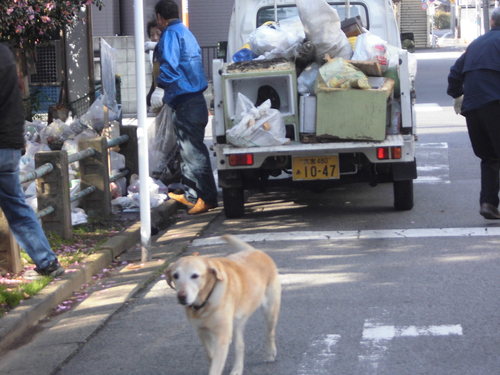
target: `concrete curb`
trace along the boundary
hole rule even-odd
[[[140,241],[140,221],[137,221],[122,232],[106,241],[95,254],[90,255],[82,267],[72,272],[67,272],[61,280],[57,280],[45,288],[35,296],[25,301],[19,306],[12,310],[4,317],[0,319],[0,352],[5,350],[16,341],[22,338],[26,331],[48,316],[51,311],[59,304],[81,288],[83,284],[89,283],[94,275],[111,264],[114,258],[136,244]],[[176,201],[168,200],[152,211],[152,225],[158,228],[164,227],[171,217],[176,211],[179,205]]]

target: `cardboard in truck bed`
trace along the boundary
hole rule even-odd
[[[392,95],[394,86],[394,80],[386,78],[383,85],[377,89],[350,89],[330,88],[323,84],[318,84],[316,91],[317,102],[316,107],[316,137],[327,137],[333,140],[351,140],[380,141],[385,139],[386,133],[386,125],[390,118],[390,112],[389,99]]]

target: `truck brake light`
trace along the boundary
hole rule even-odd
[[[230,167],[231,166],[248,166],[253,165],[254,161],[254,158],[253,154],[249,153],[247,154],[230,154],[228,158]]]
[[[377,157],[379,160],[396,159],[401,159],[402,157],[402,150],[400,146],[397,146],[393,147],[381,147],[377,148],[376,153],[377,151]]]
[[[377,149],[377,157],[379,160],[383,160],[391,158],[389,156],[389,148],[385,147],[380,147],[378,148]]]
[[[402,151],[401,147],[397,146],[391,148],[391,158],[394,159],[401,159],[402,157]]]

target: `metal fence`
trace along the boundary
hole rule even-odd
[[[37,196],[39,209],[36,214],[41,219],[43,228],[47,232],[53,232],[66,239],[71,238],[73,234],[71,219],[71,203],[78,200],[83,199],[81,204],[90,217],[108,217],[111,213],[111,193],[109,187],[110,182],[114,182],[123,177],[127,176],[129,171],[125,169],[115,175],[109,176],[109,168],[108,153],[109,149],[129,141],[128,135],[121,136],[108,140],[104,137],[84,139],[79,142],[79,152],[68,155],[66,151],[43,151],[35,154],[35,164],[37,168],[32,172],[21,178],[20,182],[24,183],[37,180]],[[16,273],[20,271],[21,264],[18,245],[11,239],[7,247],[7,271]],[[72,195],[70,195],[68,165],[76,162],[80,162],[81,191]],[[9,233],[8,227],[2,227],[0,232]]]

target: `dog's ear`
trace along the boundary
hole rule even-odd
[[[208,266],[209,272],[211,272],[215,276],[218,281],[222,281],[225,279],[223,270],[222,269],[219,262],[211,260],[208,261]]]
[[[172,282],[172,273],[174,266],[175,263],[171,263],[167,268],[165,272],[166,277],[166,281],[169,286],[173,289],[175,290],[175,287]]]

